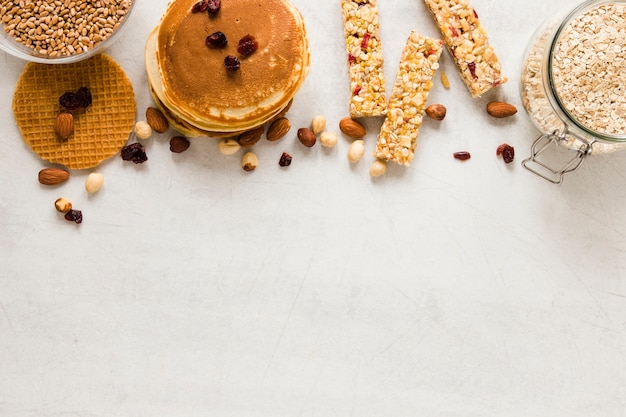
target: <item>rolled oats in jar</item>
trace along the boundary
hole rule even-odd
[[[533,143],[531,156],[522,163],[525,167],[536,174],[554,183],[561,183],[564,175],[575,170],[590,155],[626,149],[626,47],[626,0],[587,0],[568,13],[564,19],[554,19],[545,23],[535,35],[526,54],[521,77],[521,93],[523,105],[532,120],[543,134]],[[545,159],[547,149],[560,148],[567,155],[556,166],[554,161]]]

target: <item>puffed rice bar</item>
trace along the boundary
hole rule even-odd
[[[443,41],[429,38],[412,31],[405,45],[389,103],[388,111],[377,140],[377,145],[373,155],[377,158],[394,162],[408,167],[413,159],[417,143],[417,139],[423,118],[429,93],[433,85],[433,78],[439,66],[439,61],[443,48]]]
[[[348,57],[350,88],[350,116],[354,118],[378,116],[382,116],[386,114],[388,102],[386,96],[383,66],[384,60],[379,26],[377,0],[355,1],[342,0],[341,4],[344,23],[344,32]]]
[[[434,17],[449,50],[453,56],[459,71],[472,96],[476,98],[493,88],[507,81],[507,77],[503,76],[501,70],[501,64],[489,42],[486,30],[479,20],[478,15],[474,8],[470,6],[469,0],[424,0]]]

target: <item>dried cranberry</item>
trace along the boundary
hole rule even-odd
[[[362,86],[356,86],[353,92],[353,95],[356,96],[361,92],[362,88]]]
[[[366,49],[368,46],[369,41],[371,37],[372,36],[368,33],[365,33],[364,37],[362,41],[361,46],[362,49]]]
[[[258,50],[258,44],[253,36],[248,34],[239,40],[238,49],[237,49],[240,54],[246,57],[251,55]]]
[[[359,8],[367,4],[367,2],[361,2],[357,3],[358,7]]]
[[[475,18],[477,19],[479,18],[477,13],[475,9],[473,9],[473,13]]]
[[[70,221],[72,221],[78,224],[82,223],[83,219],[82,213],[80,210],[70,209],[64,216],[65,220]]]
[[[453,36],[457,37],[459,36],[459,32],[454,27],[450,26],[449,28]]]
[[[466,65],[468,65],[468,68],[471,74],[474,78],[477,78],[476,71],[476,65],[474,62],[470,62]]]
[[[239,70],[240,66],[240,62],[238,58],[234,56],[230,55],[228,55],[224,60],[224,64],[227,70],[230,71],[234,71],[232,72]]]
[[[207,3],[208,10],[210,14],[214,14],[218,13],[221,7],[221,0],[208,0]]]
[[[291,165],[292,160],[292,156],[285,152],[283,152],[279,161],[279,165],[282,167],[286,167]]]
[[[218,31],[206,37],[206,43],[210,48],[219,49],[226,47],[227,43],[227,39],[223,32]]]
[[[137,142],[135,142],[124,147],[121,152],[121,158],[126,161],[130,161],[136,164],[142,163],[147,161],[148,159],[147,155],[145,151],[145,147],[141,144]]]
[[[471,154],[469,152],[465,151],[461,151],[453,153],[453,157],[456,159],[463,161],[468,160],[471,158]]]
[[[504,162],[508,164],[509,163],[513,162],[514,158],[515,152],[513,147],[505,143],[506,144],[502,144],[497,148],[496,153],[497,156],[502,155]]]
[[[349,53],[348,56],[348,63],[351,65],[355,64],[357,60],[355,56],[351,53]]]
[[[200,0],[192,6],[192,13],[197,13],[206,11],[208,7],[208,0]]]

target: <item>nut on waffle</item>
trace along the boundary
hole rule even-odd
[[[87,60],[69,64],[52,65],[32,63],[26,65],[17,83],[13,99],[13,112],[19,129],[26,144],[43,159],[49,162],[61,164],[70,169],[88,169],[96,166],[106,159],[118,153],[125,144],[134,126],[136,111],[135,95],[130,81],[120,66],[109,55],[99,54]],[[55,119],[59,113],[66,110],[59,103],[60,96],[69,91],[75,91],[81,87],[89,87],[93,98],[92,104],[84,109],[73,110],[75,124],[73,134],[66,140],[57,139],[54,129]]]

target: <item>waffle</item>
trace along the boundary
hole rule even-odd
[[[31,149],[43,159],[49,162],[63,165],[70,169],[91,169],[119,152],[126,143],[135,123],[136,105],[132,84],[120,66],[110,56],[99,54],[87,60],[71,64],[51,65],[32,63],[27,63],[17,83],[13,99],[13,113],[24,141]],[[91,90],[93,101],[91,106],[73,111],[75,124],[73,134],[66,140],[61,140],[56,137],[54,130],[54,123],[59,112],[66,111],[59,103],[59,97],[66,92],[75,91],[84,85]]]

